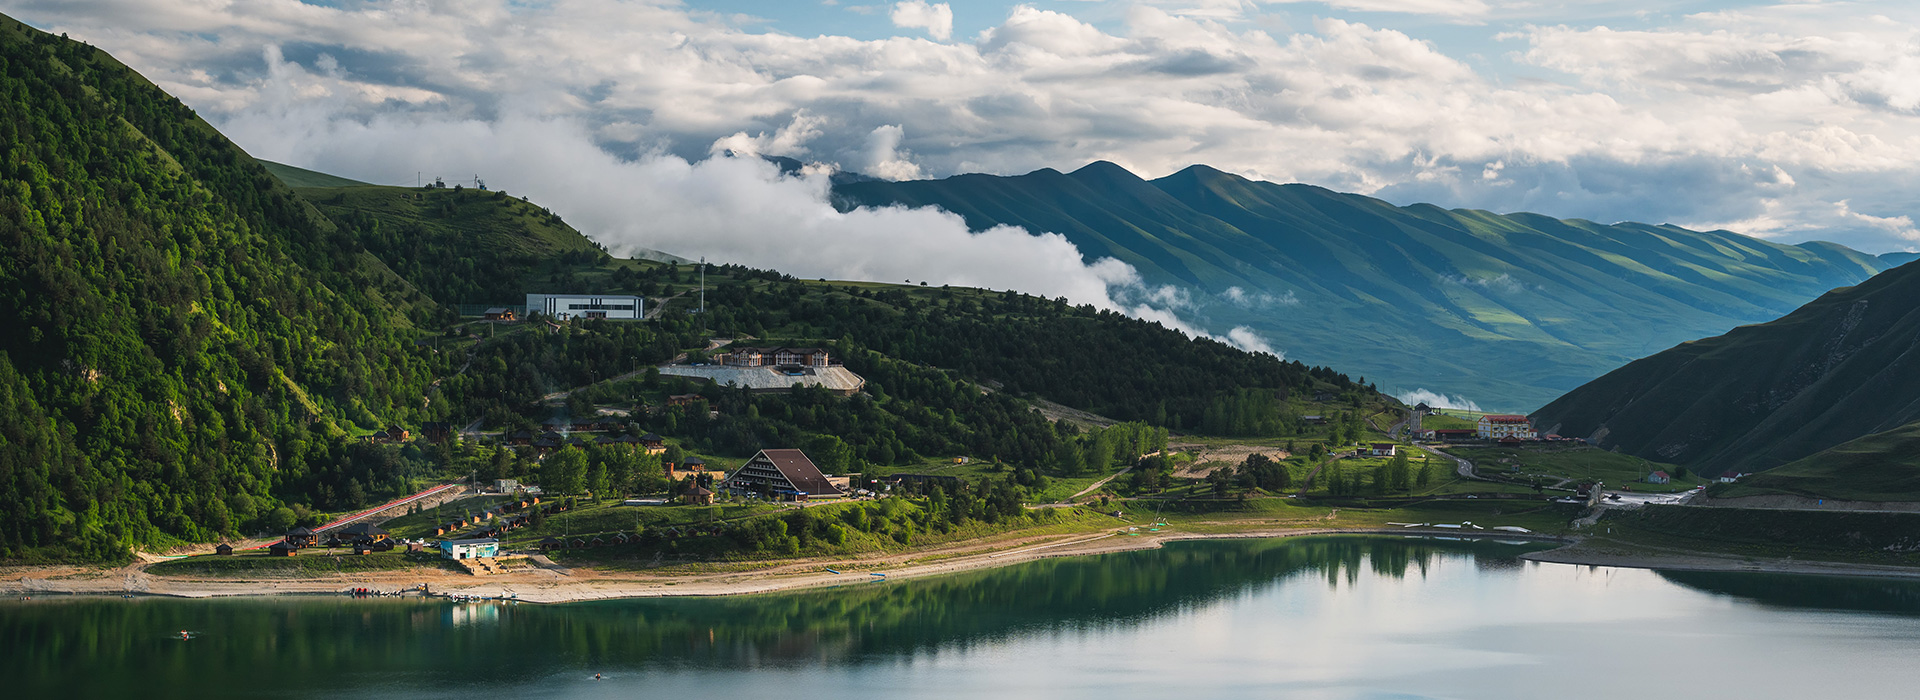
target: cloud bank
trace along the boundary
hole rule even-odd
[[[299,97],[330,102],[340,118],[364,123],[404,112],[488,122],[513,113],[559,118],[584,130],[595,146],[628,160],[664,154],[695,162],[717,141],[736,138],[764,151],[900,179],[977,172],[1008,174],[1106,159],[1151,176],[1198,162],[1255,178],[1308,182],[1389,199],[1561,216],[1717,227],[1792,241],[1820,238],[1875,251],[1920,246],[1909,220],[1920,201],[1920,104],[1920,8],[1889,0],[1786,4],[1683,15],[1621,13],[1636,29],[1554,20],[1545,5],[1501,0],[1333,0],[1326,7],[1376,20],[1504,22],[1490,52],[1450,52],[1412,32],[1337,17],[1272,14],[1303,5],[1233,0],[1163,0],[1085,11],[1110,18],[1098,27],[1070,13],[1022,5],[971,38],[955,36],[950,5],[913,0],[872,7],[915,35],[866,40],[769,32],[765,20],[692,9],[673,0],[500,0],[304,3],[293,0],[176,3],[153,0],[10,0],[10,14],[102,46],[216,120],[257,106],[286,84],[262,50],[270,47],[300,72]],[[455,172],[453,163],[376,158],[342,167],[342,174],[393,183],[418,170]],[[1582,17],[1609,3],[1557,3],[1563,17]]]
[[[1409,391],[1402,392],[1395,395],[1401,402],[1409,406],[1425,403],[1431,407],[1472,411],[1478,412],[1482,410],[1478,404],[1462,396],[1441,394],[1424,388],[1420,388]]]

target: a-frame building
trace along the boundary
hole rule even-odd
[[[783,500],[806,500],[811,497],[841,496],[844,492],[832,483],[802,451],[797,449],[773,449],[761,451],[717,486],[718,490],[736,494],[757,494],[765,497]]]

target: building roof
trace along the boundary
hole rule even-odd
[[[508,312],[510,310],[505,307],[492,307],[487,309],[485,313],[490,314],[499,314]]]
[[[347,526],[339,531],[343,534],[364,534],[368,535],[387,534],[389,533],[375,524],[364,522],[360,522]]]
[[[697,456],[689,455],[682,460],[682,464],[687,465],[699,464],[704,466],[705,460]]]
[[[289,536],[308,536],[314,534],[309,528],[303,527],[298,527],[291,530],[286,534]]]
[[[1671,478],[1669,474],[1663,471],[1655,471],[1650,474],[1650,476],[1662,478]]]
[[[498,544],[498,540],[494,538],[476,538],[472,539],[441,540],[441,544],[450,546],[467,545]]]
[[[831,483],[812,461],[799,449],[771,449],[761,451],[755,458],[764,457],[773,464],[790,483],[798,490],[808,494],[838,494],[842,492],[838,487]]]
[[[659,442],[664,441],[662,437],[655,433],[649,432],[639,438],[642,442]]]
[[[1482,416],[1481,420],[1492,423],[1530,423],[1529,419],[1525,416],[1512,414],[1489,414]]]
[[[694,485],[689,489],[688,494],[694,496],[704,496],[713,495],[714,492],[698,485]]]
[[[1394,443],[1372,443],[1371,445],[1373,449],[1381,449],[1392,448],[1397,445]]]

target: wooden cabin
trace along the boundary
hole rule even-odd
[[[297,554],[299,547],[292,545],[285,541],[273,543],[268,549],[269,556],[278,556],[289,557]]]
[[[689,505],[712,505],[714,501],[714,492],[710,490],[695,484],[682,496],[682,502]]]
[[[214,554],[221,556],[231,556],[234,551],[232,546],[225,543],[220,543],[214,549]]]
[[[295,549],[313,546],[318,542],[318,535],[306,527],[298,527],[287,532],[283,540],[286,544]]]

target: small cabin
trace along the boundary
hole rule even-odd
[[[234,551],[232,546],[225,543],[220,543],[214,549],[214,553],[219,556],[232,556]]]
[[[712,505],[714,500],[714,492],[696,484],[692,486],[682,497],[682,502],[688,505]]]
[[[483,315],[483,320],[494,321],[514,321],[518,319],[516,313],[513,309],[506,307],[494,307],[486,310]]]
[[[291,557],[297,554],[299,547],[292,545],[285,541],[276,542],[269,546],[268,553],[270,556]]]
[[[318,535],[306,527],[298,527],[287,532],[283,541],[294,549],[313,546],[318,542]]]

